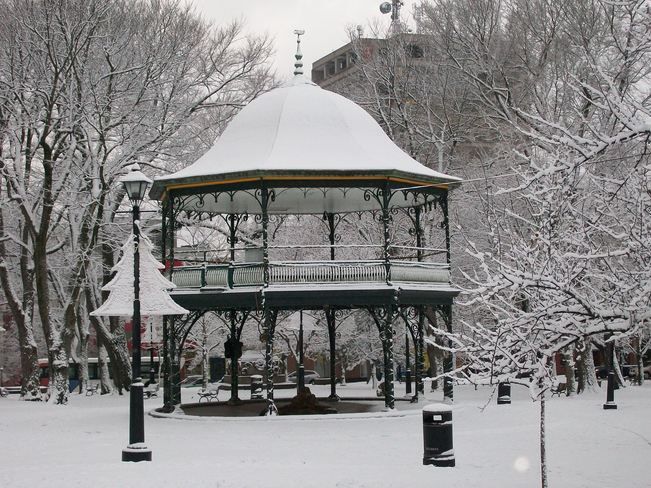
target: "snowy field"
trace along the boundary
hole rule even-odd
[[[422,465],[422,424],[419,410],[402,410],[390,417],[360,418],[342,417],[222,419],[194,417],[190,420],[146,417],[146,439],[153,452],[153,463],[120,463],[121,449],[126,446],[128,423],[128,397],[72,396],[69,407],[19,402],[16,397],[0,398],[0,487],[287,487],[446,487],[539,487],[538,406],[530,401],[525,390],[514,386],[512,406],[496,406],[494,400],[482,411],[492,392],[489,388],[456,387],[454,413],[454,438],[457,468],[439,468]],[[639,488],[651,486],[651,415],[651,383],[643,387],[629,387],[616,392],[617,411],[602,411],[605,392],[573,398],[554,398],[548,402],[547,428],[550,487]],[[343,387],[339,390],[347,395],[371,394],[370,386],[363,384]],[[160,406],[160,399],[146,400],[147,410]],[[441,392],[427,393],[428,401],[440,401]],[[184,390],[184,401],[191,401],[197,390]],[[327,393],[328,386],[313,388],[317,394]],[[404,393],[404,385],[396,385],[396,393]]]

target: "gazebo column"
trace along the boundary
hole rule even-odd
[[[384,384],[385,406],[390,409],[394,408],[395,401],[393,383],[393,321],[396,309],[397,296],[394,294],[394,300],[382,308],[368,308],[369,312],[374,320],[378,329],[383,351]]]
[[[423,380],[424,372],[424,352],[425,348],[424,341],[424,327],[425,317],[423,307],[418,307],[418,318],[417,333],[415,343],[417,344],[416,361],[416,393],[415,398],[418,399],[418,395],[420,394],[424,395],[424,384]]]
[[[418,319],[418,323],[416,333],[414,336],[415,362],[415,378],[416,393],[414,398],[417,402],[419,393],[424,395],[424,384],[422,380],[424,371],[424,322],[425,320],[423,307],[417,307]],[[415,236],[417,251],[417,262],[423,262],[424,232],[421,222],[422,212],[423,207],[418,206],[414,208],[414,214],[412,220],[414,226],[413,231]]]
[[[163,381],[164,392],[163,397],[165,411],[173,411],[175,406],[181,403],[180,384],[180,374],[179,359],[177,354],[178,348],[178,343],[175,331],[175,324],[181,318],[170,316],[165,316],[163,324],[163,350],[164,372]],[[173,278],[175,255],[174,250],[175,236],[175,216],[174,201],[176,197],[174,192],[170,191],[163,205],[162,238],[161,246],[163,259],[163,263],[167,268],[166,273],[168,278],[171,282]]]
[[[423,327],[423,321],[424,317],[422,313],[422,307],[416,307],[410,306],[400,310],[400,314],[404,321],[407,330],[412,339],[414,346],[414,369],[415,391],[411,401],[416,403],[419,398],[419,394],[423,393],[423,387],[422,383],[423,371],[422,339]]]
[[[163,405],[164,411],[169,412],[173,411],[172,394],[171,369],[170,344],[169,330],[174,319],[172,316],[165,316],[163,319],[163,362],[162,366],[163,380]]]
[[[269,253],[268,248],[269,244],[268,239],[268,232],[269,216],[268,209],[270,193],[263,182],[260,192],[261,219],[262,229],[263,251],[263,283],[266,288],[269,284],[270,275],[269,272]]]
[[[441,196],[439,200],[442,209],[443,217],[443,223],[445,232],[446,250],[446,261],[449,267],[451,263],[451,247],[449,222],[448,201],[448,194],[446,190]],[[453,379],[449,376],[455,368],[455,360],[453,352],[449,352],[446,356],[444,364],[444,371],[446,375],[444,379],[444,398],[452,403],[453,400]],[[452,305],[445,305],[440,307],[448,334],[452,334]],[[447,342],[448,349],[452,349],[452,341],[448,337]]]
[[[273,359],[274,338],[277,316],[277,310],[271,309],[266,309],[264,312],[264,327],[266,348],[265,351],[265,376],[267,392],[267,415],[274,415],[277,411],[274,401],[274,382]]]
[[[230,403],[233,404],[239,403],[240,400],[238,395],[239,391],[239,380],[238,361],[239,363],[238,350],[236,347],[231,347],[231,356],[230,360],[231,372],[231,390]],[[238,343],[239,339],[236,317],[236,311],[232,309],[229,313],[230,325],[230,338],[232,346],[234,346]]]
[[[329,344],[329,352],[330,366],[329,370],[330,380],[330,392],[329,399],[336,401],[340,399],[336,392],[336,317],[335,310],[331,308],[327,308],[325,312],[328,330]],[[335,261],[335,244],[340,237],[336,232],[337,227],[341,221],[341,216],[329,212],[325,212],[324,217],[327,222],[328,228],[328,236],[330,247],[330,257],[331,261]]]
[[[391,273],[390,250],[391,243],[390,240],[390,227],[389,225],[391,220],[390,211],[391,190],[387,181],[384,185],[380,192],[381,214],[381,218],[383,226],[383,254],[386,276],[386,280],[387,284],[391,285]]]
[[[181,391],[180,384],[181,380],[180,375],[180,356],[181,350],[176,331],[176,319],[174,319],[170,322],[170,326],[168,332],[169,344],[168,349],[170,369],[169,375],[170,389],[170,401],[172,406],[180,405],[181,401]]]
[[[246,313],[242,319],[242,324],[238,327],[237,314],[236,310],[231,310],[229,313],[231,348],[232,355],[230,359],[231,381],[231,392],[230,403],[235,404],[239,402],[239,357],[240,347],[234,347],[238,345],[242,328],[246,319]],[[237,231],[241,222],[248,219],[248,214],[235,214],[231,213],[226,216],[221,215],[229,230],[227,241],[230,247],[229,286],[232,286],[232,276],[233,264],[235,261],[235,247],[238,241]]]
[[[335,310],[328,308],[325,311],[326,320],[328,329],[330,362],[329,366],[330,382],[330,392],[329,399],[337,401],[340,399],[336,392],[336,325]]]
[[[394,360],[393,355],[394,333],[393,326],[394,312],[395,308],[392,304],[387,307],[384,323],[384,338],[385,358],[386,358],[384,366],[385,380],[385,406],[390,409],[394,409],[395,400],[393,380],[394,380],[393,367]]]

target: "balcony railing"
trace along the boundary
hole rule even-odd
[[[338,283],[376,283],[399,282],[426,284],[448,284],[451,276],[448,264],[405,261],[390,261],[388,268],[384,261],[376,260],[372,261],[302,261],[298,262],[274,261],[269,263],[269,285],[288,285]],[[264,282],[264,269],[262,263],[232,263],[213,265],[183,266],[174,269],[172,280],[178,287],[187,288],[219,287],[230,288],[252,286],[262,286]]]

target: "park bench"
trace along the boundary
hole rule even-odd
[[[86,396],[92,396],[97,393],[99,392],[99,390],[100,384],[98,383],[94,384],[92,384],[87,386],[86,389]]]
[[[146,387],[143,391],[144,394],[147,399],[158,396],[158,392],[160,388],[159,383],[151,383],[150,385]]]
[[[218,396],[219,392],[222,388],[222,385],[217,385],[219,386],[209,388],[205,390],[198,391],[199,398],[200,396],[199,402],[206,400],[207,402],[214,401],[218,400]]]
[[[559,396],[566,391],[566,383],[560,382],[559,383],[555,383],[551,388],[550,390],[552,394],[552,397],[555,396],[561,397]]]

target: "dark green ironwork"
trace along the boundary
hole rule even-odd
[[[263,279],[265,288],[269,285],[269,264],[268,241],[268,232],[269,216],[268,212],[269,192],[267,188],[263,185],[260,191],[260,198],[262,221],[263,254]]]
[[[370,307],[368,310],[378,329],[383,351],[383,377],[385,405],[388,409],[393,409],[395,404],[395,400],[393,384],[394,377],[393,372],[393,320],[395,308],[392,300],[383,307],[374,308]]]
[[[329,344],[329,352],[330,366],[329,370],[330,380],[330,392],[329,399],[336,401],[340,399],[336,392],[336,317],[335,310],[331,308],[325,308],[325,315],[327,324]]]
[[[419,351],[416,354],[416,391],[415,398],[418,399],[418,395],[420,394],[424,395],[424,384],[423,380],[424,372],[424,353],[425,349],[424,340],[424,321],[425,319],[423,307],[417,307],[418,315],[417,338],[416,343]]]
[[[412,378],[411,377],[410,352],[409,334],[407,331],[405,334],[405,374],[406,390],[406,394],[411,394],[412,390],[411,385]]]
[[[224,318],[229,326],[232,338],[236,332],[238,339],[246,319],[232,312],[245,314],[254,310],[262,311],[265,348],[265,373],[267,385],[267,413],[275,412],[273,385],[273,351],[277,313],[282,310],[324,310],[328,327],[330,346],[331,399],[337,399],[335,350],[336,344],[337,312],[352,309],[369,309],[375,316],[383,346],[385,389],[385,404],[392,409],[394,404],[393,365],[394,318],[405,309],[411,309],[408,325],[414,348],[415,399],[423,392],[424,306],[436,308],[439,312],[449,309],[446,327],[451,331],[451,303],[458,292],[444,283],[431,282],[431,287],[415,286],[407,279],[401,282],[399,277],[414,276],[411,270],[397,267],[400,263],[392,259],[391,224],[398,207],[405,209],[412,220],[418,261],[423,262],[424,235],[422,225],[423,213],[430,207],[441,204],[446,242],[446,261],[450,264],[450,235],[446,190],[428,187],[405,189],[398,182],[380,181],[320,182],[318,186],[329,191],[334,188],[363,190],[364,199],[374,199],[373,207],[383,227],[382,259],[377,265],[386,271],[380,275],[379,283],[386,281],[386,286],[348,287],[339,270],[335,274],[326,297],[318,287],[274,287],[275,268],[279,263],[270,262],[270,224],[276,191],[282,192],[284,188],[297,188],[312,191],[316,188],[313,180],[262,181],[187,189],[171,190],[163,207],[163,234],[162,253],[171,280],[174,273],[174,238],[177,216],[181,213],[191,219],[219,217],[224,219],[228,228],[227,240],[230,245],[230,261],[225,269],[219,269],[220,265],[206,264],[194,275],[199,283],[195,294],[187,288],[170,293],[176,302],[193,311],[192,317],[182,319],[165,318],[163,351],[165,388],[164,399],[166,407],[180,403],[179,366],[184,341],[198,314],[213,310],[229,313]],[[256,278],[244,280],[239,271],[243,265],[235,262],[238,224],[247,219],[247,213],[218,215],[210,212],[210,198],[233,199],[236,192],[245,192],[258,201],[260,213],[255,216],[262,228],[263,262],[253,274]],[[322,219],[327,223],[330,261],[335,261],[336,243],[340,238],[335,229],[344,219],[340,214],[325,212]],[[231,363],[231,400],[239,401],[237,361]],[[452,365],[449,360],[445,371],[452,371]],[[439,274],[427,274],[425,282],[432,277]],[[400,291],[391,283],[400,282]],[[231,291],[239,286],[237,294]]]
[[[380,198],[381,196],[381,205],[383,232],[383,255],[386,272],[386,280],[387,284],[391,284],[391,266],[390,253],[389,249],[391,244],[390,239],[390,229],[389,225],[391,220],[390,211],[391,192],[388,183],[385,183],[384,187],[381,191]]]
[[[443,225],[445,233],[446,251],[446,261],[448,265],[451,263],[451,247],[450,234],[449,221],[448,200],[448,196],[447,192],[442,194],[439,199],[443,214]]]

